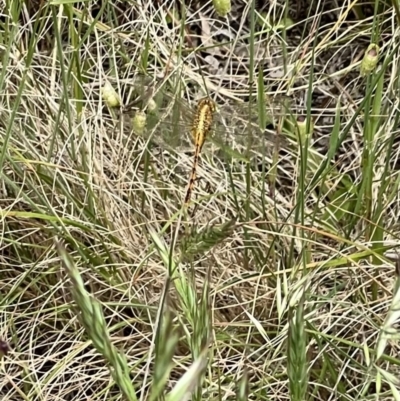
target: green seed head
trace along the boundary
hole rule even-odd
[[[304,115],[299,115],[296,120],[297,124],[297,127],[299,131],[299,135],[302,142],[303,142],[308,135],[312,134],[314,127],[312,117],[309,123],[308,132],[307,129],[307,117]]]
[[[368,75],[374,71],[377,65],[379,56],[379,47],[375,44],[370,44],[367,49],[365,53],[364,57],[361,63],[360,71],[360,75],[363,77]]]
[[[225,17],[231,10],[231,4],[230,0],[213,0],[213,2],[214,8],[217,14],[221,17]]]
[[[120,106],[121,103],[119,97],[117,93],[112,86],[111,83],[107,81],[101,91],[102,92],[102,96],[104,100],[109,107],[116,107]]]
[[[142,135],[144,132],[146,125],[147,117],[145,112],[138,110],[133,118],[132,123],[133,131],[138,135]]]
[[[150,113],[155,113],[157,110],[157,104],[153,98],[152,98],[148,101],[147,106],[147,111]]]
[[[291,28],[294,24],[294,22],[291,18],[287,17],[288,18],[282,18],[276,26],[277,31],[278,30],[281,29],[287,29]]]

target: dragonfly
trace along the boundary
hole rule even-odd
[[[194,190],[200,155],[208,151],[213,146],[222,152],[223,156],[249,163],[251,155],[259,155],[266,156],[268,150],[284,143],[285,139],[273,129],[260,129],[259,116],[256,104],[251,109],[248,104],[236,105],[219,105],[208,96],[200,99],[195,108],[190,106],[178,96],[160,90],[155,96],[143,96],[141,105],[131,117],[132,129],[137,135],[150,140],[165,149],[176,151],[194,151],[192,166],[184,199],[184,205],[189,204]],[[278,124],[276,117],[271,114],[266,123],[273,126]],[[286,117],[282,113],[279,118]],[[135,127],[135,118],[138,123]]]
[[[187,191],[184,202],[186,206],[190,201],[193,190],[195,185],[197,166],[200,153],[210,131],[216,109],[216,105],[210,98],[206,98],[199,101],[196,115],[194,119],[191,131],[195,146],[195,150],[192,168]]]

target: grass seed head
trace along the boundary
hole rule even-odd
[[[221,17],[225,17],[231,10],[231,4],[230,0],[213,0],[213,2],[214,8],[217,14]]]
[[[147,117],[145,112],[140,110],[135,113],[135,114],[132,121],[132,124],[134,132],[138,135],[142,135],[144,132],[145,126],[146,128]]]
[[[365,53],[364,57],[361,63],[360,71],[360,75],[364,77],[368,75],[374,71],[377,65],[379,57],[379,47],[375,44],[370,44],[367,49]]]
[[[314,128],[312,119],[311,118],[309,124],[305,115],[299,115],[296,120],[297,124],[297,127],[302,144],[308,135],[312,134]]]
[[[150,113],[156,113],[158,108],[156,101],[152,98],[147,102],[147,111]]]
[[[102,89],[102,96],[104,100],[108,106],[113,108],[115,107],[119,107],[121,103],[120,99],[117,93],[109,81],[107,81]]]

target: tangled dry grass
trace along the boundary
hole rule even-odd
[[[66,2],[7,2],[1,17],[2,48],[0,138],[1,198],[0,353],[0,389],[1,401],[157,399],[192,399],[399,400],[399,280],[395,270],[399,233],[399,109],[398,105],[399,19],[395,6],[377,1],[373,4],[326,1],[312,2],[233,2],[231,12],[224,18],[217,16],[210,2]],[[198,172],[200,179],[188,214],[182,205],[193,152],[176,148],[168,134],[187,135],[181,118],[172,129],[174,112],[184,115],[200,96],[208,94],[218,102],[220,114],[216,128],[236,138],[236,147],[225,153],[210,144],[202,157]],[[129,122],[139,100],[158,90],[171,96],[155,119],[150,139],[135,135]],[[379,44],[379,62],[367,76],[359,76],[363,56],[370,43]],[[115,90],[122,107],[110,108],[100,92],[107,81]],[[238,140],[240,132],[253,136],[253,148]],[[308,128],[298,126],[304,120]]]

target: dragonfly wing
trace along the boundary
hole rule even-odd
[[[207,142],[212,142],[222,150],[228,157],[248,162],[251,153],[264,154],[272,147],[270,142],[277,143],[276,135],[266,135],[266,130],[260,128],[257,104],[250,108],[248,103],[230,105],[219,105],[212,124],[212,133],[206,141],[204,153],[207,147]],[[153,141],[167,148],[177,151],[194,150],[193,138],[191,138],[191,130],[196,113],[196,107],[181,99],[178,95],[159,90],[154,93],[152,99],[156,107],[152,112],[148,109],[147,133]],[[275,119],[271,118],[272,126],[276,126]]]
[[[184,117],[187,112],[182,102],[176,100],[174,97],[166,96],[161,93],[156,98],[157,110],[152,113],[149,113],[148,130],[149,132],[156,131],[152,133],[152,137],[161,144],[176,151],[181,150],[193,149],[193,143],[190,134],[191,125],[185,121]]]

